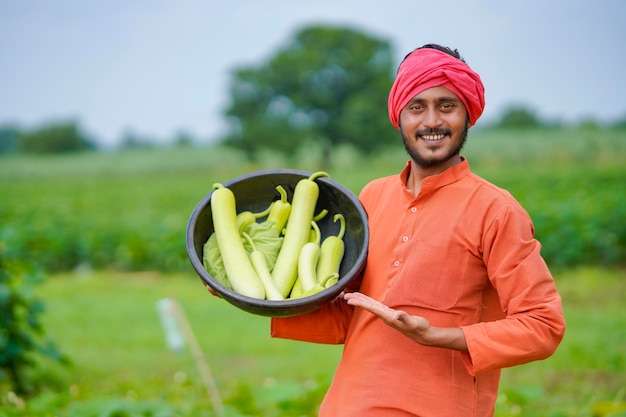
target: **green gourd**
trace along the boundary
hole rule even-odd
[[[272,271],[272,276],[279,290],[284,297],[288,296],[297,277],[297,269],[299,254],[302,248],[309,241],[309,233],[313,219],[315,209],[319,195],[319,187],[315,180],[320,177],[329,176],[324,172],[315,172],[310,177],[299,180],[295,187],[291,205],[291,210],[285,230],[284,240],[281,249],[278,254],[274,267]]]
[[[262,283],[250,261],[242,242],[237,218],[235,197],[232,191],[221,184],[214,184],[210,203],[213,222],[217,243],[223,262],[227,277],[234,291],[246,296],[259,299],[265,299],[265,292]]]

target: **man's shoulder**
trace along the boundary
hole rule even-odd
[[[525,209],[512,193],[506,189],[484,178],[472,173],[466,180],[473,182],[471,187],[475,190],[471,194],[471,202],[480,206],[482,210],[487,210],[492,213],[518,212],[522,213],[526,216],[528,215]]]
[[[488,195],[495,199],[500,199],[506,201],[513,199],[514,201],[514,198],[510,192],[506,189],[472,172],[467,178],[469,181],[473,182],[474,186],[481,193]]]
[[[381,177],[372,180],[365,185],[361,193],[365,193],[378,192],[384,190],[389,189],[389,187],[399,182],[399,178],[397,174],[393,175]]]

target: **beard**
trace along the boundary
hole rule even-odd
[[[460,139],[458,145],[455,147],[450,149],[448,153],[441,157],[433,157],[429,158],[426,156],[422,155],[410,145],[414,142],[400,127],[400,131],[405,149],[413,161],[419,166],[423,168],[430,168],[444,163],[454,157],[460,154],[461,151],[466,142],[468,133],[467,123],[464,128],[460,133]],[[450,135],[452,133],[448,130],[442,129],[429,129],[431,130],[416,132],[413,137],[417,137],[424,134],[437,134],[441,133]]]

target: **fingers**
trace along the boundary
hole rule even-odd
[[[205,286],[210,293],[214,296],[221,297],[214,289],[207,284],[205,284]]]
[[[359,292],[354,292],[350,293],[344,294],[344,298],[348,304],[364,308],[369,310],[372,309],[380,309],[386,307],[383,304]]]
[[[348,304],[356,307],[360,307],[380,317],[384,320],[389,322],[396,321],[403,312],[395,310],[372,298],[358,292],[344,294],[344,298]]]
[[[405,311],[393,309],[378,301],[358,292],[353,292],[344,294],[344,300],[351,305],[362,308],[378,316],[388,324],[400,330],[406,331],[429,326],[428,322],[424,318],[410,315]]]

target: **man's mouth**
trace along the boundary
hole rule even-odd
[[[446,135],[447,134],[440,133],[438,134],[429,134],[419,135],[423,140],[430,141],[438,141],[443,139]]]

